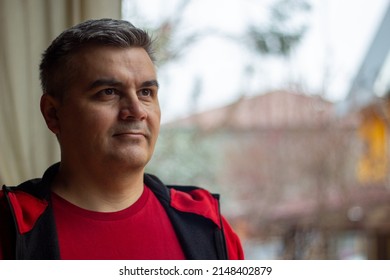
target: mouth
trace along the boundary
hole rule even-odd
[[[137,138],[143,138],[141,137],[147,138],[146,134],[140,131],[126,131],[124,132],[120,132],[113,134],[113,137],[120,137]]]

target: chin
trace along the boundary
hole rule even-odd
[[[123,156],[114,159],[115,162],[118,167],[118,168],[123,167],[127,169],[130,168],[135,169],[144,168],[149,161],[149,158],[145,156],[142,157],[133,155],[126,155],[128,156]]]

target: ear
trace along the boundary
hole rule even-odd
[[[55,98],[52,96],[47,94],[43,94],[40,101],[40,106],[41,112],[45,120],[47,126],[53,133],[57,135],[60,131],[60,127],[58,115],[59,101]]]

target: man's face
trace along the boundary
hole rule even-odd
[[[76,64],[76,72],[62,100],[59,104],[57,112],[58,126],[54,131],[57,135],[60,143],[62,160],[72,164],[103,165],[109,168],[143,168],[151,158],[158,135],[160,126],[160,110],[157,93],[158,87],[155,67],[145,50],[141,48],[118,48],[106,46],[89,46],[73,56],[71,61]]]

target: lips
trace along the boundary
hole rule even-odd
[[[113,127],[111,135],[114,137],[120,137],[118,136],[125,137],[140,137],[142,136],[146,138],[149,138],[151,133],[150,132],[149,128],[145,125],[141,123],[129,123],[125,124],[120,123],[115,127]]]
[[[113,134],[114,137],[121,136],[142,136],[146,137],[146,134],[144,132],[138,131],[126,131],[122,132],[117,132]]]

